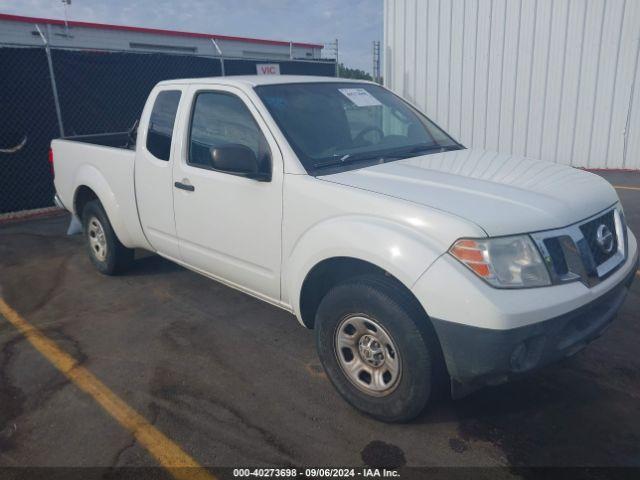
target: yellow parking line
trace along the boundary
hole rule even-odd
[[[110,415],[126,429],[130,431],[139,443],[174,477],[181,480],[211,480],[215,478],[177,445],[152,425],[141,415],[128,405],[89,371],[77,363],[74,358],[62,350],[39,330],[29,323],[0,297],[0,313],[54,366],[79,388],[89,395]]]
[[[617,185],[613,185],[615,189],[633,190],[640,191],[640,187],[622,186]]]

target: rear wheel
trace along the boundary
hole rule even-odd
[[[92,262],[101,273],[108,275],[115,275],[123,272],[131,266],[134,258],[134,250],[126,247],[120,242],[116,235],[100,202],[96,200],[87,203],[84,208],[82,214],[83,227],[89,256]]]
[[[418,415],[426,406],[433,396],[435,388],[440,386],[441,358],[439,345],[424,313],[415,300],[395,282],[387,277],[367,275],[339,284],[329,291],[320,304],[316,317],[316,339],[319,356],[327,375],[340,394],[355,408],[382,421],[393,422],[407,421]]]

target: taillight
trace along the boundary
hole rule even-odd
[[[55,178],[54,161],[53,150],[51,149],[49,149],[48,156],[48,160],[52,177],[53,178]]]

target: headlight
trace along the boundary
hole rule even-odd
[[[520,288],[546,286],[552,284],[546,267],[537,249],[527,234],[519,236],[481,239],[460,239],[454,243],[448,252],[480,277],[495,287],[504,288]]]

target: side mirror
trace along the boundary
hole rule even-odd
[[[238,144],[229,144],[210,148],[210,163],[213,168],[220,171],[261,181],[270,181],[271,177],[270,173],[260,171],[260,164],[253,150],[244,145]]]

